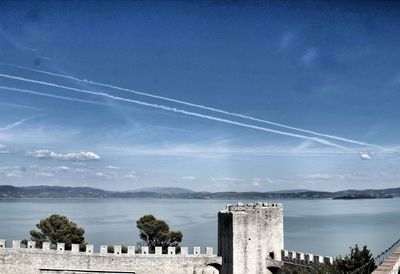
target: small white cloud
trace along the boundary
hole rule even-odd
[[[56,166],[58,167],[54,167],[53,170],[56,171],[68,171],[72,169],[66,166]]]
[[[215,182],[240,182],[244,181],[243,179],[230,177],[211,177],[211,180]]]
[[[108,169],[117,170],[119,170],[122,168],[115,166],[109,165],[105,167]]]
[[[344,179],[349,178],[349,174],[333,174],[319,173],[315,173],[317,174],[299,175],[297,176],[299,177],[306,180],[314,180],[318,181],[325,180],[346,180]]]
[[[8,177],[14,177],[18,178],[22,177],[22,174],[20,173],[15,173],[9,172],[11,173],[6,173],[5,176]]]
[[[198,178],[194,176],[183,176],[181,177],[180,178],[180,179],[185,180],[195,180]]]
[[[138,179],[138,177],[135,172],[132,172],[125,174],[124,177],[131,180],[137,181]]]
[[[306,50],[301,59],[304,64],[306,65],[310,65],[318,58],[319,52],[318,54],[318,49],[314,47],[311,47]]]
[[[370,154],[365,152],[361,152],[360,154],[360,158],[363,160],[371,160],[372,158]]]
[[[37,172],[36,171],[35,176],[44,177],[53,177],[54,175],[53,173],[49,172]]]
[[[252,184],[255,186],[260,186],[262,184],[271,184],[273,183],[272,180],[266,177],[265,178],[255,177],[254,179],[253,177]]]
[[[27,156],[39,159],[53,159],[69,161],[77,161],[96,160],[100,160],[100,158],[96,153],[92,152],[82,152],[60,153],[56,153],[52,151],[46,149],[44,150],[38,150],[31,152],[27,152]]]
[[[23,177],[21,176],[26,172],[26,168],[21,166],[15,165],[13,166],[0,166],[0,175],[2,175],[8,177]]]
[[[334,176],[329,174],[324,174],[316,173],[318,174],[301,175],[298,176],[304,179],[319,180],[328,180],[334,178]]]
[[[101,177],[108,177],[105,173],[101,172],[96,172],[95,175]]]
[[[0,144],[0,154],[5,154],[10,153],[9,149],[4,145],[2,144]]]

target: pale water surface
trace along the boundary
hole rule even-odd
[[[134,245],[138,239],[138,233],[135,222],[140,216],[150,213],[167,221],[173,229],[180,229],[184,235],[184,245],[191,246],[217,246],[217,212],[229,204],[238,202],[231,200],[136,199],[30,199],[10,200],[0,200],[0,239],[28,239],[29,232],[39,220],[53,213],[67,215],[74,221],[85,228],[87,241],[96,245],[105,244],[117,244]],[[347,253],[350,246],[357,243],[361,245],[367,244],[375,254],[384,250],[400,237],[400,199],[356,200],[331,200],[327,199],[313,200],[294,200],[272,201],[268,202],[282,202],[284,206],[284,214],[285,248],[298,251],[334,256]]]

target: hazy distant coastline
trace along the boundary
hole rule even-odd
[[[186,199],[310,199],[333,198],[339,199],[342,197],[372,197],[377,198],[400,197],[400,188],[378,189],[356,190],[346,190],[334,192],[329,192],[306,190],[289,190],[269,192],[197,192],[183,188],[164,188],[160,187],[154,188],[141,189],[130,191],[109,191],[95,188],[83,187],[38,186],[17,187],[9,185],[0,185],[0,199],[11,198],[163,198]]]

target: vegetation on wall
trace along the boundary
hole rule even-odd
[[[182,232],[178,231],[171,231],[167,223],[163,220],[158,219],[152,215],[143,215],[137,222],[137,227],[139,230],[139,236],[142,241],[138,245],[144,245],[149,247],[149,252],[154,252],[156,246],[161,246],[165,254],[169,246],[177,247],[179,251],[179,245],[182,240],[183,236]]]
[[[355,247],[350,247],[350,253],[343,257],[339,256],[334,260],[333,264],[316,264],[311,266],[307,266],[291,265],[287,264],[277,273],[282,274],[348,274],[352,273],[363,274],[368,274],[372,272],[376,267],[373,258],[372,254],[369,249],[365,245],[361,250],[357,244]]]
[[[53,245],[56,245],[58,243],[65,243],[65,249],[70,250],[72,244],[80,244],[80,248],[84,248],[85,243],[84,234],[85,232],[83,228],[77,226],[77,224],[73,222],[65,216],[64,216],[54,214],[42,220],[35,226],[39,229],[37,230],[31,230],[30,233],[32,241],[36,241],[37,247],[42,247],[43,242],[49,242]]]

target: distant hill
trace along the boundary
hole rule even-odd
[[[191,193],[195,192],[191,190],[190,189],[174,187],[149,187],[147,188],[141,188],[131,191],[132,192],[150,192],[162,194],[177,194],[187,193]]]
[[[111,192],[99,189],[92,188],[86,187],[70,187],[48,186],[39,186],[17,187],[6,185],[0,185],[0,198],[88,198],[86,197],[95,198],[105,198],[110,197]]]
[[[299,189],[270,192],[196,192],[183,188],[143,188],[132,191],[108,191],[94,188],[84,187],[37,186],[17,187],[9,185],[0,185],[0,198],[79,198],[165,198],[188,199],[249,199],[247,200],[256,199],[262,200],[269,199],[309,199],[332,198],[338,197],[359,195],[372,196],[377,198],[394,197],[400,197],[400,188],[380,189],[354,190],[347,190],[335,192],[312,191]]]
[[[309,192],[312,190],[302,189],[291,189],[287,190],[282,190],[276,191],[272,191],[272,193],[298,193],[305,192]]]

